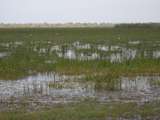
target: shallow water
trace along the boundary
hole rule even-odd
[[[158,51],[153,51],[153,57],[156,58],[160,58],[160,50]]]
[[[140,41],[129,41],[128,43],[132,45],[136,45],[140,44]]]
[[[128,60],[134,60],[134,59],[143,57],[148,58],[156,59],[160,58],[159,50],[158,48],[156,49],[151,50],[151,49],[146,50],[141,48],[142,47],[136,47],[140,45],[140,41],[129,41],[128,43],[129,45],[125,44],[121,45],[110,45],[112,44],[107,45],[95,44],[83,43],[83,44],[77,41],[72,44],[61,45],[57,45],[53,46],[48,50],[44,48],[39,49],[39,53],[44,53],[51,52],[49,53],[55,52],[58,57],[66,59],[83,60],[106,60],[111,62],[111,63],[127,61]],[[128,46],[130,45],[134,45],[135,46]]]
[[[9,55],[9,53],[4,52],[0,52],[0,58],[1,58],[5,57]]]
[[[78,46],[78,49],[82,48],[81,49],[82,51],[81,52],[77,52],[76,50],[77,48],[71,48],[73,49],[69,48],[64,50],[60,49],[57,51],[56,52],[56,53],[58,56],[59,57],[67,59],[85,60],[97,60],[95,59],[104,60],[109,60],[111,62],[122,62],[126,60],[131,60],[135,58],[136,58],[137,52],[137,50],[128,48],[125,48],[117,46],[99,46],[101,45],[97,46],[97,48],[95,48],[93,52],[89,51],[90,49],[87,47],[80,47]],[[107,52],[114,52],[110,54],[107,54]],[[83,51],[84,49],[88,49],[88,51]],[[105,55],[102,53],[106,53],[106,54]]]
[[[32,50],[29,52],[36,52],[39,56],[44,55],[48,56],[48,55],[52,56],[56,56],[60,58],[66,59],[77,60],[83,60],[81,61],[88,60],[104,60],[109,61],[112,63],[121,63],[127,61],[133,60],[138,58],[142,58],[149,59],[147,58],[155,59],[159,59],[160,57],[160,48],[156,46],[159,44],[157,44],[147,43],[143,44],[143,41],[139,41],[134,40],[136,41],[128,41],[128,43],[110,44],[112,43],[106,44],[100,44],[82,43],[78,41],[72,43],[64,44],[66,43],[62,44],[58,45],[59,44],[53,44],[49,41],[43,45],[43,43],[40,44],[40,42],[32,43],[33,42],[29,43],[32,45],[26,45],[25,47],[25,43],[16,41],[16,42],[1,43],[0,46],[2,46],[2,51],[10,52],[11,54],[15,50],[22,46],[27,48],[27,50]],[[0,58],[2,58],[4,56],[6,56],[2,53],[0,53]],[[53,63],[52,61],[48,63]]]
[[[127,77],[121,76],[117,81],[119,82],[104,83],[88,82],[83,80],[84,76],[66,76],[53,73],[45,73],[41,74],[33,75],[25,78],[13,81],[11,80],[0,80],[0,102],[4,102],[11,101],[19,102],[24,98],[27,102],[51,103],[63,103],[74,102],[83,100],[88,99],[94,99],[101,102],[119,101],[128,102],[139,102],[137,103],[152,101],[156,100],[160,100],[160,76],[143,76]],[[155,47],[152,49],[146,47],[144,49],[140,41],[130,41],[126,44],[119,44],[115,45],[111,44],[98,44],[82,43],[78,41],[73,43],[61,45],[51,44],[51,42],[47,42],[47,45],[42,46],[37,43],[32,44],[31,46],[27,46],[27,50],[33,51],[40,55],[48,56],[48,55],[52,56],[57,55],[57,57],[65,59],[84,60],[104,60],[109,61],[113,63],[128,61],[143,57],[145,58],[158,59],[160,58],[160,51],[159,47]],[[7,52],[0,52],[0,58],[7,57],[5,56],[11,55],[12,51],[8,52],[8,48],[17,48],[25,44],[22,42],[16,42],[12,43],[6,43],[0,45],[5,48],[1,50]],[[47,58],[43,61],[47,64],[53,64],[59,61]]]
[[[128,102],[132,101],[137,102],[146,102],[160,99],[160,88],[158,84],[157,86],[157,81],[160,81],[160,76],[138,76],[130,78],[131,77],[123,77],[119,78],[119,82],[115,82],[115,84],[116,88],[111,90],[107,89],[103,87],[97,89],[96,87],[97,83],[93,82],[87,82],[83,81],[84,76],[63,76],[53,73],[45,73],[43,74],[39,74],[31,76],[29,76],[20,80],[14,80],[16,81],[11,80],[5,81],[7,80],[0,80],[0,101],[2,102],[11,101],[18,101],[23,98],[28,98],[28,102],[52,103],[56,103],[73,102],[84,100],[89,98],[94,99],[101,102],[120,101]]]

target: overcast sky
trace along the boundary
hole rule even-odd
[[[132,22],[160,22],[160,0],[0,0],[0,22],[20,23],[49,22],[53,23],[62,22],[109,22],[113,23]]]

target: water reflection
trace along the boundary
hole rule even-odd
[[[1,58],[5,57],[9,55],[9,53],[5,52],[0,52],[0,58]]]
[[[129,41],[128,43],[132,45],[136,45],[140,44],[140,41]]]
[[[52,50],[53,51],[59,56],[57,57],[62,57],[66,59],[86,60],[97,60],[95,59],[102,60],[107,60],[113,63],[117,62],[121,62],[129,60],[132,60],[142,56],[148,58],[160,58],[160,56],[159,51],[150,51],[150,49],[148,53],[145,49],[142,53],[142,50],[135,47],[124,46],[116,45],[98,45],[84,44],[80,44],[80,42],[76,42],[72,44],[74,45],[67,45],[64,47],[59,46],[54,46]],[[141,42],[137,41],[130,41],[129,44],[138,44]]]
[[[16,41],[12,42],[4,42],[6,43],[1,42],[0,45],[1,47],[10,48],[16,48],[24,44],[22,43],[24,42],[19,41]]]
[[[104,60],[109,61],[112,63],[120,63],[126,61],[133,60],[139,58],[144,58],[159,59],[160,57],[159,47],[154,47],[154,49],[151,49],[151,47],[147,47],[141,46],[139,45],[142,45],[140,41],[129,41],[128,43],[124,44],[118,44],[117,42],[117,45],[109,43],[110,44],[98,44],[82,43],[78,41],[72,43],[57,45],[53,45],[49,42],[46,46],[41,47],[35,44],[33,45],[31,49],[41,55],[42,54],[53,55],[53,54],[60,58],[68,59],[81,60]]]
[[[17,101],[18,98],[27,97],[31,97],[32,101],[49,102],[61,102],[63,98],[63,102],[71,101],[75,101],[88,98],[93,98],[97,100],[102,102],[113,101],[139,101],[137,102],[146,101],[150,101],[160,99],[160,89],[156,84],[156,83],[160,83],[155,81],[160,81],[160,76],[139,76],[130,78],[128,77],[122,77],[115,81],[102,82],[98,83],[94,82],[83,82],[79,79],[83,79],[84,76],[63,76],[53,73],[46,73],[42,74],[38,74],[33,76],[30,76],[20,80],[12,81],[0,80],[0,100],[2,101],[9,100],[14,97]]]
[[[29,47],[28,50],[31,50],[35,52],[40,55],[55,55],[60,58],[68,59],[81,60],[104,60],[109,61],[112,63],[120,63],[126,61],[133,60],[139,58],[144,58],[149,59],[147,58],[155,59],[159,59],[160,57],[160,50],[158,46],[159,45],[159,41],[157,41],[158,43],[156,44],[155,42],[154,44],[150,43],[141,44],[143,41],[134,40],[136,41],[131,40],[133,41],[129,41],[126,43],[121,43],[114,44],[110,43],[106,44],[96,44],[84,43],[77,41],[72,43],[64,44],[66,43],[62,44],[58,45],[59,44],[54,44],[50,41],[45,41],[44,43],[41,41],[34,42],[32,41],[30,46],[23,46],[25,47]],[[25,45],[24,42],[16,41],[15,42],[1,43],[0,44],[2,51],[6,51],[6,52],[10,50],[15,50],[15,48]],[[0,58],[7,56],[7,53],[0,52]]]
[[[58,49],[55,51],[59,58],[60,57],[68,59],[86,60],[97,60],[95,59],[104,60],[109,60],[111,62],[122,62],[126,60],[131,60],[135,58],[136,58],[137,52],[137,50],[128,48],[125,48],[117,46],[104,46],[98,45],[98,48],[97,49],[93,49],[93,51],[89,50],[89,48],[87,47],[78,46],[78,50],[79,48],[84,49],[88,49],[88,51],[85,51],[81,50],[81,52],[77,52],[77,50],[73,48],[72,49],[68,48],[63,49],[63,48],[58,50]],[[108,52],[108,54],[104,54],[104,52]],[[112,51],[113,51],[113,53],[109,53]],[[87,46],[89,45],[84,45]],[[98,51],[99,50],[101,51]]]
[[[109,51],[109,46],[102,45],[98,45],[97,49],[102,51],[106,51],[105,52]]]
[[[153,58],[160,58],[160,51],[153,51]]]
[[[89,43],[85,44],[83,44],[77,41],[78,42],[74,42],[73,45],[76,49],[91,49],[91,45]]]

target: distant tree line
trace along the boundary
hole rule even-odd
[[[125,23],[127,24],[123,23],[125,24],[117,24],[114,26],[118,28],[119,27],[131,28],[132,27],[142,27],[153,28],[157,28],[158,27],[159,28],[160,27],[160,23],[135,23],[129,24]]]
[[[5,23],[0,23],[0,28],[57,28],[57,27],[59,28],[68,27],[66,28],[71,27],[105,27],[112,28],[114,27],[119,28],[123,27],[124,28],[139,27],[154,28],[158,28],[160,27],[160,23],[124,23],[120,24],[104,23],[74,23],[70,22],[72,23],[54,23],[56,24],[48,23],[27,23],[21,24],[17,23],[11,24],[7,23],[9,24]]]

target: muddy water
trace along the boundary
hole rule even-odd
[[[97,88],[97,83],[93,82],[84,82],[83,80],[84,76],[63,76],[53,73],[45,73],[43,74],[38,74],[33,76],[29,76],[20,80],[14,80],[16,81],[8,80],[9,81],[4,80],[0,80],[0,101],[3,102],[10,101],[14,101],[19,102],[22,98],[26,98],[24,99],[29,102],[50,103],[61,103],[74,102],[84,100],[90,98],[90,99],[94,99],[101,102],[119,101],[128,102],[132,101],[137,102],[145,102],[149,101],[158,100],[160,99],[160,88],[158,83],[160,83],[160,76],[138,76],[130,78],[128,77],[120,77],[118,83],[115,83],[116,89],[111,90],[102,88]]]

